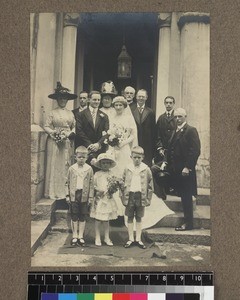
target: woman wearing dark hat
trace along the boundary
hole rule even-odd
[[[45,198],[60,199],[65,198],[66,193],[65,188],[65,184],[67,172],[68,169],[73,162],[73,156],[74,146],[73,142],[75,135],[75,119],[73,113],[66,108],[67,101],[77,99],[77,95],[69,93],[68,89],[61,86],[61,82],[57,82],[57,87],[54,93],[49,95],[48,97],[57,101],[58,107],[51,111],[45,124],[44,129],[48,135],[47,142],[47,160],[45,184]]]
[[[113,98],[117,95],[117,91],[112,81],[106,81],[108,82],[104,82],[101,87],[101,93],[102,107],[99,109],[103,112],[108,115],[110,123],[114,113],[114,109],[112,106],[112,102]]]

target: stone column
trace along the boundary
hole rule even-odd
[[[181,31],[181,106],[187,110],[189,124],[197,128],[200,136],[201,144],[201,155],[198,161],[197,174],[198,172],[198,186],[201,187],[209,188],[210,182],[209,157],[210,159],[210,54],[209,56],[210,49],[210,21],[209,14],[203,13],[184,13],[179,17],[178,25]]]
[[[77,29],[79,21],[79,14],[75,13],[66,13],[64,17],[63,43],[62,62],[62,85],[70,89],[73,94],[75,90],[75,79],[76,57],[76,53],[77,33]],[[73,101],[69,101],[67,105],[68,110],[69,109],[73,109]]]
[[[39,14],[30,14],[31,36],[30,52],[31,72],[31,104],[32,108],[31,110],[32,114],[31,137],[31,206],[33,211],[37,202],[37,201],[41,199],[43,195],[44,181],[44,172],[45,174],[44,164],[46,137],[45,131],[42,128],[45,122],[46,116],[53,106],[53,101],[46,96],[53,91],[54,83],[54,75],[55,49],[56,27],[56,13],[39,13]]]
[[[171,17],[171,13],[160,13],[158,17],[159,27],[159,33],[158,56],[158,61],[157,78],[156,113],[156,118],[165,111],[164,98],[168,95],[169,89],[168,91],[169,85],[168,87],[169,79],[169,69],[170,47],[170,37]]]
[[[55,49],[56,25],[56,13],[41,13],[34,17],[36,22],[31,22],[31,31],[32,35],[31,42],[31,93],[32,103],[34,103],[34,107],[32,119],[33,123],[42,126],[45,122],[45,112],[48,112],[52,109],[53,103],[47,96],[53,91],[54,83],[54,75]]]

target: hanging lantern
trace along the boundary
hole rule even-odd
[[[132,60],[126,49],[125,45],[123,45],[120,55],[118,57],[118,78],[124,79],[131,78],[131,74],[132,62],[131,62]]]

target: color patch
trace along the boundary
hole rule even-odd
[[[43,293],[41,297],[41,300],[58,300],[58,294],[52,293],[50,293],[46,294],[48,293]]]
[[[95,294],[94,300],[112,300],[112,294],[110,293],[97,293],[99,294]]]
[[[78,294],[77,296],[77,300],[94,300],[94,294],[92,293],[81,293],[83,294]]]
[[[117,293],[113,294],[113,300],[131,300],[131,295],[127,293]]]
[[[159,293],[161,294],[155,293],[149,293],[148,296],[148,300],[166,300],[166,294],[164,293]]]
[[[58,300],[77,300],[77,294],[67,293],[63,293],[65,294],[58,294]]]
[[[167,294],[166,296],[166,300],[184,300],[184,294]]]
[[[131,294],[130,300],[149,300],[147,298],[147,294],[145,293],[133,293],[135,294]]]

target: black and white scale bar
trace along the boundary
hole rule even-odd
[[[111,272],[86,273],[70,272],[72,273],[64,272],[53,272],[55,273],[47,272],[28,272],[28,284],[32,286],[37,285],[43,286],[56,285],[69,285],[73,286],[84,285],[84,286],[91,285],[91,286],[98,285],[154,285],[159,285],[190,286],[213,286],[213,272],[204,272],[200,273],[190,272],[159,272],[139,273],[123,272],[109,273]]]

